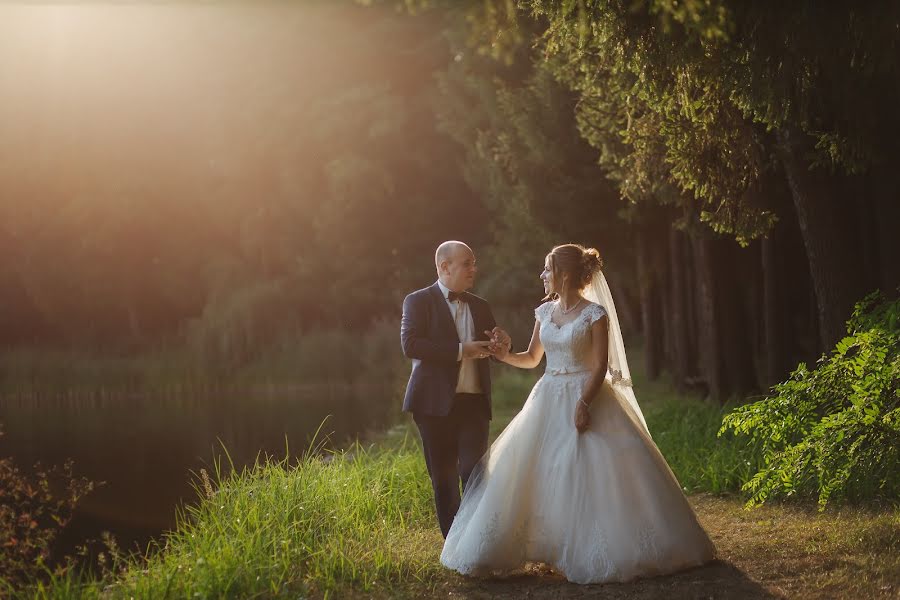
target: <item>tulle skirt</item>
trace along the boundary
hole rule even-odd
[[[664,574],[705,563],[714,557],[714,546],[699,523],[680,486],[655,444],[631,416],[615,388],[606,381],[592,404],[590,429],[580,435],[574,427],[575,407],[589,377],[589,372],[558,375],[545,374],[536,384],[521,411],[496,440],[471,477],[440,557],[443,565],[467,575],[517,571],[530,563],[546,563],[575,583],[621,582],[640,577]]]

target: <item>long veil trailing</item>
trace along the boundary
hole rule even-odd
[[[627,361],[621,329],[612,295],[606,279],[601,269],[593,278],[590,285],[585,289],[585,297],[589,300],[600,305],[605,308],[609,321],[609,335],[608,368],[607,378],[614,392],[620,399],[630,418],[649,435],[647,425],[633,390],[630,372]]]

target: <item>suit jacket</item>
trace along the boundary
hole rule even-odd
[[[410,294],[404,299],[401,326],[401,342],[404,355],[413,360],[413,365],[403,404],[403,411],[436,416],[446,416],[452,407],[461,363],[457,361],[460,341],[453,318],[439,286],[435,284]],[[465,292],[474,324],[475,340],[488,341],[490,337],[483,332],[492,330],[496,323],[487,301],[473,294]],[[491,394],[490,359],[477,360],[479,378],[484,397],[486,415],[491,416],[490,398]]]

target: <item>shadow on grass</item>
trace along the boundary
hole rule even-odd
[[[460,577],[449,584],[446,591],[449,597],[473,599],[557,599],[580,598],[677,600],[682,599],[780,599],[786,596],[771,592],[733,565],[725,561],[717,560],[704,566],[684,571],[671,575],[637,580],[627,583],[580,585],[567,582],[560,574],[531,573],[495,579],[472,579]]]

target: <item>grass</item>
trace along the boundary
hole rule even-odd
[[[758,471],[762,460],[761,454],[757,449],[749,447],[745,441],[728,435],[717,437],[723,415],[728,412],[729,406],[717,407],[690,399],[665,397],[646,406],[645,417],[654,440],[681,483],[686,493],[709,492],[717,494],[740,491],[741,484]]]
[[[438,565],[419,562],[416,531],[426,531],[432,520],[429,483],[415,442],[406,434],[382,446],[356,446],[321,458],[308,458],[291,465],[285,461],[264,463],[236,474],[215,476],[208,486],[198,479],[199,503],[184,508],[176,530],[166,535],[148,557],[109,555],[105,577],[74,587],[75,573],[53,578],[47,585],[22,593],[20,597],[45,598],[184,598],[253,597],[294,598],[312,593],[325,595],[344,585],[362,590],[435,575]]]
[[[113,548],[104,575],[97,580],[71,571],[10,595],[15,598],[178,598],[429,597],[514,598],[587,597],[601,592],[594,586],[575,586],[546,573],[496,581],[462,578],[439,567],[441,541],[434,517],[430,486],[413,427],[403,422],[370,446],[357,445],[321,458],[309,457],[298,462],[270,461],[238,473],[215,473],[212,483],[197,479],[199,502],[184,509],[177,528],[144,556],[121,557]],[[859,508],[817,512],[814,507],[772,504],[752,511],[743,510],[740,497],[708,493],[734,490],[756,460],[738,440],[715,437],[723,410],[695,399],[675,396],[664,383],[649,383],[635,381],[652,434],[685,487],[692,492],[691,501],[718,548],[721,560],[710,566],[669,577],[603,587],[603,595],[615,598],[696,597],[699,589],[713,590],[727,597],[861,598],[895,596],[900,572],[900,514],[895,508],[869,512]],[[537,375],[503,368],[497,380],[493,435],[499,432],[521,406]]]
[[[896,598],[900,593],[900,512],[895,509],[878,510],[847,506],[819,512],[815,504],[772,503],[750,510],[743,509],[740,500],[732,496],[720,497],[704,495],[695,497],[694,505],[706,529],[712,533],[718,548],[720,560],[736,565],[773,593],[793,598]]]

